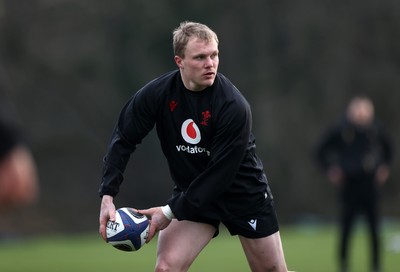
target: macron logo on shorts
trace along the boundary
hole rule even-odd
[[[248,223],[255,231],[256,229],[257,223],[257,219],[253,219],[249,221]]]

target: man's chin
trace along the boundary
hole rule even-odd
[[[215,80],[215,78],[211,78],[213,79],[209,79],[205,80],[202,82],[205,87],[209,87],[213,85]]]

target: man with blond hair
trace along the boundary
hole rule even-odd
[[[174,59],[178,69],[158,77],[143,87],[127,102],[120,115],[104,160],[103,177],[99,192],[102,199],[100,211],[100,234],[106,240],[106,223],[108,219],[115,220],[115,206],[112,199],[117,195],[123,178],[122,174],[131,154],[142,140],[155,125],[163,152],[168,162],[171,176],[175,184],[171,197],[165,206],[141,210],[139,212],[149,217],[151,223],[147,241],[151,240],[159,230],[156,271],[187,271],[197,256],[213,237],[217,236],[220,223],[224,224],[231,234],[238,236],[252,271],[287,271],[273,199],[262,164],[255,152],[255,139],[252,133],[252,117],[249,104],[235,86],[224,76],[218,72],[219,59],[218,38],[215,32],[203,24],[192,22],[183,22],[173,33]]]

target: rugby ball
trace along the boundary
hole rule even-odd
[[[133,209],[128,207],[116,209],[116,214],[115,221],[108,220],[106,230],[107,242],[117,249],[124,251],[136,251],[140,249],[145,243],[148,235],[149,229],[149,222],[148,218],[144,215],[140,214]]]

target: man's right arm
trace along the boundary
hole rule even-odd
[[[112,134],[111,140],[106,155],[103,160],[103,172],[102,179],[99,191],[100,196],[106,195],[115,196],[118,194],[120,186],[123,180],[123,174],[131,155],[136,149],[136,145],[141,143],[142,140],[154,126],[155,122],[155,110],[157,106],[155,101],[153,103],[145,103],[142,101],[152,101],[152,93],[143,88],[142,90],[136,93],[126,104],[120,113],[119,118]]]

